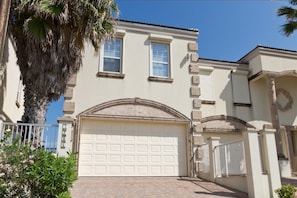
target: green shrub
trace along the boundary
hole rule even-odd
[[[295,192],[297,191],[294,186],[293,186],[289,184],[285,186],[283,186],[280,188],[275,190],[275,194],[276,192],[278,196],[280,198],[294,198],[295,196]]]
[[[68,157],[61,157],[57,156],[53,153],[46,152],[43,148],[37,148],[29,144],[21,144],[18,139],[14,140],[12,143],[8,141],[11,134],[12,133],[8,131],[4,138],[0,142],[0,197],[20,197],[25,198],[29,197],[44,198],[53,198],[57,197],[62,198],[69,198],[70,197],[69,189],[77,178],[76,175],[76,161],[75,154],[69,153]]]

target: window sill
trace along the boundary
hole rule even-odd
[[[98,72],[97,75],[97,77],[113,78],[118,78],[123,79],[125,76],[125,74],[118,73],[114,73],[102,72]]]
[[[173,79],[171,78],[167,78],[155,77],[152,76],[148,77],[149,82],[150,81],[163,82],[168,83],[172,83],[173,81]]]
[[[249,107],[251,107],[251,104],[245,103],[233,103],[235,107],[236,106]]]
[[[215,103],[215,101],[209,100],[203,100],[202,99],[201,104],[205,104],[214,105]]]

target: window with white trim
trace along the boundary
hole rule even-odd
[[[122,71],[122,39],[120,38],[114,38],[116,39],[106,41],[104,44],[103,51],[103,55],[102,72],[108,72],[121,73]]]
[[[170,48],[169,44],[158,43],[152,42],[151,45],[151,51],[152,55],[151,60],[151,75],[155,77],[169,78],[170,76]]]

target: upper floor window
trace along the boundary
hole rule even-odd
[[[102,72],[110,72],[121,73],[122,71],[122,39],[118,38],[111,40],[104,43],[103,62]]]
[[[170,77],[169,73],[170,73],[170,60],[169,56],[170,56],[169,44],[153,43],[151,44],[152,58],[152,64],[151,68],[152,72],[152,76],[157,77],[169,78]]]

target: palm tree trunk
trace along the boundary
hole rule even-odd
[[[2,63],[3,53],[5,42],[6,34],[7,30],[7,26],[9,17],[10,9],[11,0],[1,0],[0,9],[0,63]]]
[[[26,82],[25,81],[24,96],[24,105],[25,111],[23,115],[22,120],[24,123],[29,123],[44,124],[45,122],[45,117],[47,109],[49,102],[47,98],[40,94],[38,94],[38,90],[32,90],[32,86],[29,85],[32,83]]]

